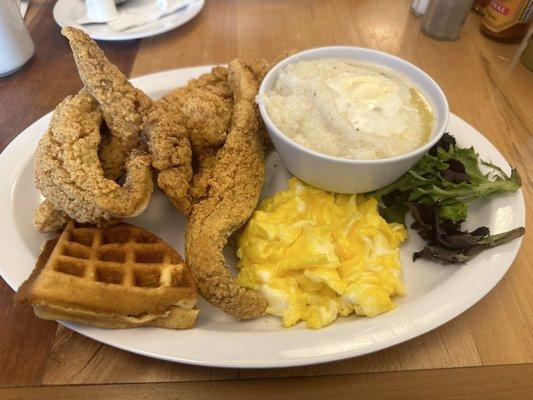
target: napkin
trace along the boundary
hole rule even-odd
[[[121,11],[118,18],[108,22],[108,27],[114,31],[122,31],[130,28],[144,25],[153,22],[166,15],[174,12],[191,4],[194,1],[188,0],[158,0],[143,2],[137,7],[128,9]]]

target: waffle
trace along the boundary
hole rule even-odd
[[[155,326],[178,329],[192,327],[199,312],[194,308],[197,300],[196,288],[190,271],[178,253],[156,236],[141,228],[126,224],[117,225],[107,228],[100,228],[78,224],[71,220],[59,237],[46,243],[30,278],[20,287],[15,300],[29,302],[33,307],[37,316],[47,319],[62,319],[109,328],[117,328],[141,326]]]

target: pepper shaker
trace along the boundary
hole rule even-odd
[[[430,0],[425,11],[421,28],[423,33],[432,38],[440,40],[455,40],[459,37],[464,23],[474,0]]]

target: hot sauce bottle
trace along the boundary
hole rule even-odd
[[[525,37],[530,23],[533,12],[533,0],[490,0],[485,10],[480,29],[485,36],[497,41],[509,43],[518,43]]]

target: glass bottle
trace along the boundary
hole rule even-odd
[[[509,43],[517,43],[521,41],[527,33],[533,13],[533,0],[491,0],[485,10],[480,29],[483,34],[491,39],[502,42]]]

